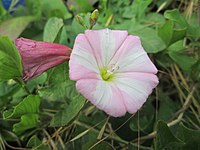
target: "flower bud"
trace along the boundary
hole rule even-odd
[[[23,80],[27,81],[28,80],[32,78],[34,78],[38,76],[47,70],[55,66],[60,64],[69,59],[71,53],[71,49],[69,47],[59,44],[52,43],[46,42],[42,42],[28,39],[24,38],[17,38],[15,42],[17,48],[20,54],[22,62],[23,68]]]
[[[87,27],[86,26],[82,17],[78,15],[75,17],[75,18],[79,24],[83,26],[83,27]]]
[[[92,28],[96,23],[98,19],[99,13],[97,9],[96,9],[91,13],[90,18],[90,24]]]

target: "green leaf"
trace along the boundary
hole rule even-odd
[[[44,35],[43,40],[47,42],[54,42],[54,41],[56,38],[60,30],[64,24],[62,19],[54,17],[52,18],[50,18],[46,24],[44,30]]]
[[[153,106],[149,100],[142,108],[142,109],[138,111],[135,115],[136,116],[132,118],[130,122],[130,126],[131,130],[135,131],[133,132],[138,132],[138,128],[140,131],[142,131],[146,132],[150,126],[151,129],[152,125],[151,127],[152,122],[154,122],[154,112],[155,110]],[[138,115],[139,112],[139,118],[137,117]],[[138,123],[139,123],[139,127],[138,127]]]
[[[192,67],[196,62],[197,61],[193,58],[183,54],[176,52],[170,52],[168,53],[172,60],[178,64],[184,71],[187,71],[191,69]]]
[[[200,142],[199,144],[200,138],[200,131],[198,130],[193,130],[186,127],[182,124],[180,124],[179,128],[177,133],[178,133],[177,137],[178,137],[186,144],[184,145],[183,145],[181,150],[194,150],[200,148]]]
[[[146,22],[148,20],[151,24],[152,22],[157,24],[159,28],[159,26],[161,26],[166,22],[164,16],[158,13],[152,12],[154,13],[150,13],[150,11],[145,18],[144,18]]]
[[[134,34],[140,37],[141,39],[142,44],[147,52],[150,53],[156,53],[161,51],[165,49],[166,47],[165,43],[162,40],[157,34],[156,31],[150,28],[144,28],[144,29],[133,31],[132,34]]]
[[[59,42],[60,44],[67,45],[68,43],[67,44],[68,37],[67,33],[66,28],[64,25],[61,30],[61,32]]]
[[[76,117],[84,105],[86,101],[85,98],[80,95],[78,95],[74,97],[69,105],[66,106],[65,109],[60,111],[61,112],[56,113],[52,120],[50,124],[52,126],[62,126],[66,125]]]
[[[168,51],[173,52],[181,52],[187,48],[185,47],[184,46],[184,41],[182,40],[180,40],[175,43],[171,45],[167,48]]]
[[[172,43],[170,44],[174,43],[179,40],[183,39],[186,35],[187,28],[183,28],[181,29],[174,29],[173,36],[170,43]]]
[[[71,15],[68,11],[68,10],[62,0],[42,0],[41,2],[42,6],[42,10],[45,15],[50,18],[51,17],[59,17],[64,19],[68,19],[72,16]]]
[[[66,63],[64,63],[52,69],[47,73],[49,73],[48,82],[50,84],[40,89],[38,93],[43,99],[47,99],[50,101],[63,101],[68,102],[77,94],[75,86],[75,82],[70,80],[69,79],[68,68],[68,64]]]
[[[97,145],[93,148],[91,149],[96,150],[113,150],[114,148],[112,147],[114,146],[109,143],[104,141],[103,141]],[[96,143],[92,144],[93,145]]]
[[[169,46],[170,43],[173,35],[173,29],[174,25],[173,21],[170,20],[168,21],[160,28],[159,27],[158,34],[160,36],[167,46]]]
[[[184,28],[188,27],[188,24],[184,17],[183,17],[177,9],[173,9],[175,10],[168,10],[164,13],[164,17],[175,22],[179,25],[180,28]]]
[[[69,81],[61,82],[63,83],[52,84],[52,86],[48,86],[43,88],[38,91],[40,92],[38,92],[40,96],[41,97],[48,100],[49,101],[58,101],[56,102],[63,101],[61,102],[66,101],[68,101],[66,102],[70,101],[75,94],[76,91],[75,86],[75,82],[73,81],[67,80]]]
[[[185,143],[173,135],[166,123],[162,121],[159,121],[157,125],[157,131],[156,146],[156,150],[170,149],[168,148],[172,147],[170,146],[176,144],[178,148],[178,146],[181,146]]]
[[[192,69],[190,73],[190,77],[195,81],[196,79],[196,81],[200,81],[200,58],[192,67]]]
[[[29,114],[21,116],[21,121],[18,123],[14,124],[13,129],[13,130],[16,134],[20,134],[24,132],[28,129],[33,129],[31,128],[37,127],[38,123],[39,116],[37,115],[39,114]]]
[[[190,36],[191,36],[195,38],[199,38],[200,36],[200,28],[198,27],[194,27],[190,26],[187,31],[187,35]]]
[[[186,29],[188,28],[175,29],[175,26],[173,21],[170,20],[168,21],[160,28],[159,27],[158,34],[160,36],[167,46],[168,46],[174,43],[179,40],[183,39],[184,38],[186,34]]]
[[[0,136],[1,136],[7,141],[18,141],[19,139],[17,135],[11,131],[4,129],[1,127],[1,135]]]
[[[39,111],[40,102],[40,98],[41,97],[37,96],[30,95],[27,97],[21,102],[16,106],[15,107],[13,111],[5,111],[3,114],[4,119],[12,118],[16,118],[26,114],[38,113]]]
[[[0,1],[0,18],[6,14],[6,10],[4,8],[2,4],[2,1]]]
[[[22,77],[22,68],[21,59],[18,51],[15,46],[9,39],[10,38],[4,37],[0,37],[0,81],[6,80],[19,77]]]
[[[27,83],[27,87],[30,89],[32,89],[36,86],[38,85],[42,85],[46,83],[47,78],[47,74],[45,71],[44,73],[37,77],[33,79],[28,81]]]
[[[21,86],[18,84],[10,84],[10,85],[5,82],[0,82],[0,92],[1,90],[0,95],[0,110],[3,110],[7,105],[10,101],[11,94],[12,95],[13,95],[19,91]],[[12,81],[11,79],[10,81]]]
[[[158,100],[161,100],[157,103],[159,103],[157,115],[157,119],[160,120],[162,120],[167,121],[171,119],[179,108],[179,106],[180,108],[179,103],[173,101],[163,90],[159,89],[158,90]]]
[[[9,37],[10,39],[14,40],[20,36],[20,35],[29,24],[31,22],[35,20],[36,18],[33,16],[24,16],[20,17],[17,17],[4,21],[0,24],[0,35],[5,35]]]
[[[26,0],[26,7],[30,13],[30,14],[35,16],[39,18],[40,18],[42,14],[41,7],[41,1],[39,0],[33,0],[35,1],[31,0]]]
[[[135,14],[138,20],[142,19],[145,15],[146,9],[147,11],[148,5],[153,1],[151,0],[134,0],[133,4],[132,5],[132,9],[131,7],[132,11],[131,13]]]
[[[92,11],[93,7],[92,6],[89,2],[88,0],[76,0],[75,1],[78,5],[79,10],[80,8],[80,12],[86,12],[84,13],[91,11]]]
[[[29,147],[35,150],[51,150],[47,147],[49,146],[44,145],[40,139],[35,135],[31,137],[27,143],[27,147]]]

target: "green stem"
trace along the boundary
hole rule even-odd
[[[93,27],[91,24],[89,28],[91,31]]]
[[[31,94],[31,93],[27,87],[25,83],[22,79],[18,78],[15,78],[15,80],[18,84],[22,85],[21,86],[27,94]]]

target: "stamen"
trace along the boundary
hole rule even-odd
[[[102,69],[101,72],[102,79],[106,81],[111,81],[113,79],[114,75],[114,74],[119,68],[120,67],[115,65],[115,64],[111,64],[113,65],[109,65],[111,66],[106,69]]]
[[[111,67],[108,71],[107,69],[107,73],[109,73],[114,74],[112,73],[116,71],[119,70],[119,66],[114,65],[116,64],[111,64],[110,67]]]

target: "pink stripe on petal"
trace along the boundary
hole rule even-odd
[[[69,68],[70,79],[72,80],[76,80],[88,78],[97,79],[97,75],[99,74],[99,69],[96,58],[95,57],[93,54],[93,51],[90,46],[87,40],[83,34],[79,34],[76,39],[75,42],[70,58],[69,64],[70,70]]]
[[[77,90],[93,104],[98,108],[104,111],[108,114],[115,117],[123,116],[126,112],[125,106],[123,102],[123,100],[117,88],[105,82],[100,80],[89,79],[85,79],[83,80],[78,80],[76,84],[76,86]]]
[[[97,85],[99,81],[100,80],[92,79],[81,79],[83,80],[78,80],[76,83],[76,88],[78,91],[79,92],[87,99],[90,101],[93,101],[94,100],[93,93],[95,92]]]
[[[90,43],[88,43],[88,41],[85,35],[84,34],[80,34],[76,37],[73,49],[79,48],[80,47],[86,51],[88,53],[93,54],[93,51],[90,45]]]
[[[95,53],[95,55],[98,59],[99,60],[98,63],[102,66],[107,66],[112,58],[115,54],[118,49],[124,41],[128,35],[128,31],[118,30],[102,29],[104,30],[86,30],[85,32],[86,36],[90,43]]]
[[[142,106],[144,103],[144,101],[139,99],[137,99],[139,98],[135,96],[131,96],[125,92],[121,92],[124,98],[124,101],[127,111],[132,114],[136,113]]]
[[[135,82],[135,84],[137,83],[139,85],[149,89],[149,91],[150,91],[158,85],[159,81],[158,82],[158,77],[155,75],[151,73],[135,72],[126,72],[122,73],[117,73],[116,76],[118,79],[119,80],[124,81],[126,80],[131,82]]]
[[[96,70],[98,70],[99,66],[98,68],[97,60],[91,47],[90,44],[86,38],[87,37],[83,34],[79,34],[76,38],[72,52],[70,59],[70,61],[75,61],[80,64],[84,65],[83,61],[79,61],[79,57],[81,59],[83,59],[90,64],[90,65],[87,64],[85,64],[87,66],[84,67],[90,67],[90,66],[91,64],[93,66],[89,69]],[[72,58],[72,57],[76,57],[77,58]]]
[[[147,73],[142,73],[134,72],[132,73],[118,73],[117,76],[116,80],[114,82],[117,86],[122,92],[121,92],[124,98],[125,99],[123,99],[128,112],[131,113],[135,113],[143,104],[147,99],[150,94],[151,94],[153,89],[156,87],[159,82],[157,76],[153,74]]]
[[[117,72],[144,72],[156,74],[157,72],[157,70],[154,64],[152,63],[147,54],[144,50],[141,44],[139,37],[129,35],[119,49],[114,57],[110,63],[111,64],[117,64],[119,67],[119,71]]]
[[[84,66],[80,64],[76,64],[78,63],[74,61],[72,61],[70,65],[70,69],[69,74],[71,80],[75,80],[86,79],[100,79],[100,75],[99,75],[93,71],[90,70]]]
[[[112,95],[111,99],[107,102],[105,107],[103,109],[106,113],[114,117],[120,117],[125,115],[126,113],[126,107],[124,103],[123,96],[121,93],[120,89],[113,85],[114,86],[111,86],[112,91]]]

